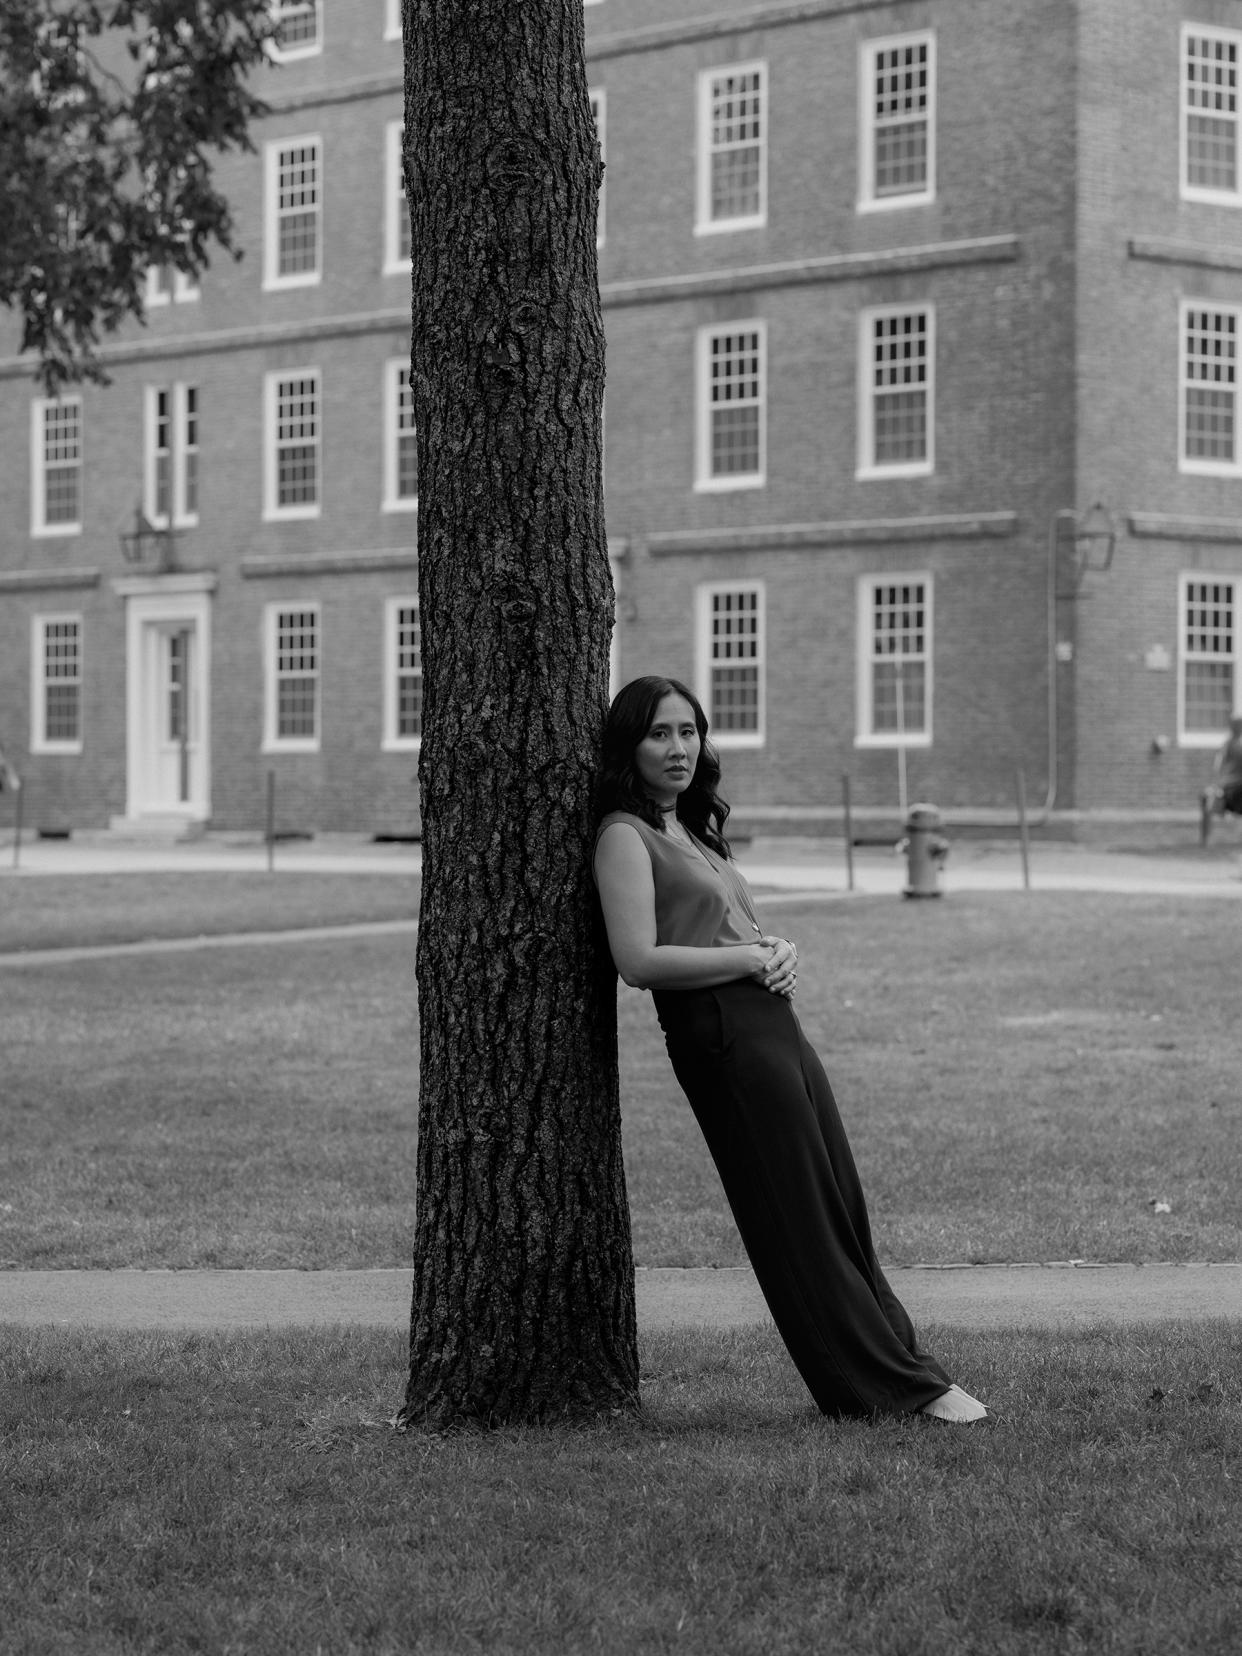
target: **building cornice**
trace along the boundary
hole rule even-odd
[[[590,37],[586,45],[586,57],[589,64],[600,60],[720,38],[761,28],[770,29],[855,14],[892,10],[899,0],[791,0],[785,2],[754,5],[734,13],[708,15]]]
[[[599,288],[603,307],[608,308],[809,284],[839,282],[973,264],[987,264],[1017,260],[1020,250],[1019,237],[1009,234],[871,252],[830,255],[762,265],[604,284]]]
[[[397,70],[385,74],[327,86],[314,87],[265,99],[267,116],[276,116],[312,108],[325,107],[403,93],[403,70]]]
[[[952,540],[1005,538],[1016,534],[1019,519],[1016,511],[870,520],[828,520],[823,522],[730,529],[681,530],[647,535],[644,542],[649,553],[658,556],[678,554],[776,550]]]
[[[1242,270],[1242,248],[1184,242],[1162,237],[1136,237],[1128,239],[1128,255],[1133,259],[1238,272]]]
[[[323,553],[258,555],[243,558],[239,566],[243,579],[279,578],[381,572],[397,569],[417,569],[416,547],[407,547]]]
[[[7,592],[70,590],[99,586],[103,574],[98,568],[71,568],[62,570],[31,569],[8,571],[0,571],[0,591]]]
[[[1242,543],[1242,519],[1211,519],[1147,513],[1130,513],[1128,519],[1130,530],[1135,537],[1161,539],[1175,541],[1204,541],[1220,543]]]

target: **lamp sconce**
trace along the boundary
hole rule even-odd
[[[1077,597],[1088,572],[1106,572],[1111,566],[1116,546],[1117,532],[1113,516],[1102,503],[1096,502],[1082,515],[1069,511],[1057,513],[1057,527],[1066,526],[1073,545],[1074,561],[1071,591],[1063,596]]]
[[[175,567],[175,535],[171,526],[160,528],[150,522],[139,505],[135,507],[133,529],[120,532],[119,538],[122,555],[127,563],[144,566],[153,556],[155,572],[167,572]]]

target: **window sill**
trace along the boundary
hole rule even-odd
[[[32,740],[29,747],[30,756],[47,756],[52,757],[81,756],[83,749],[83,742],[38,742]]]
[[[260,752],[265,755],[294,754],[318,754],[321,746],[319,738],[311,739],[265,739],[261,746]]]
[[[765,746],[765,735],[761,732],[720,732],[713,728],[711,732],[712,743],[719,749],[757,749]]]
[[[421,738],[405,738],[387,737],[382,741],[381,751],[385,753],[400,753],[404,754],[417,753],[421,747]]]
[[[1182,458],[1179,462],[1179,472],[1184,475],[1192,475],[1231,478],[1242,477],[1242,462],[1207,461]]]
[[[32,538],[40,539],[73,536],[82,534],[82,522],[76,522],[72,524],[41,525],[32,524],[30,534]]]
[[[910,732],[903,739],[894,733],[872,734],[856,734],[853,746],[857,749],[895,750],[899,748],[930,748],[933,740],[929,734]]]
[[[306,521],[318,519],[321,514],[321,507],[317,504],[312,506],[283,508],[277,507],[266,507],[262,515],[262,522],[283,522]]]
[[[934,461],[887,466],[860,466],[855,472],[856,481],[866,481],[924,477],[934,475]]]
[[[762,214],[733,219],[714,221],[697,221],[694,226],[695,237],[721,234],[729,234],[733,232],[767,228],[766,211]]]
[[[381,511],[385,513],[403,513],[416,512],[418,508],[418,497],[386,499],[381,502]]]
[[[934,189],[915,193],[870,198],[859,197],[856,202],[856,212],[861,215],[876,213],[882,213],[934,204],[936,198]]]
[[[722,478],[699,478],[694,485],[695,493],[724,493],[762,488],[766,486],[766,474],[747,474],[734,477]]]
[[[321,285],[323,272],[317,271],[289,276],[277,276],[265,275],[262,285],[262,291],[266,293],[305,288]]]
[[[1187,185],[1183,185],[1180,194],[1180,199],[1185,202],[1237,209],[1242,206],[1242,192],[1219,191]]]

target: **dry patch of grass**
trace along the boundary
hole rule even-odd
[[[1223,1325],[1049,1335],[928,1332],[933,1347],[999,1411],[995,1424],[962,1430],[919,1419],[835,1422],[817,1416],[773,1334],[680,1333],[643,1341],[643,1412],[592,1427],[398,1437],[386,1425],[404,1386],[405,1343],[389,1335],[147,1336],[7,1331],[0,1358],[4,1475],[0,1481],[0,1648],[49,1656],[125,1656],[244,1651],[250,1656],[367,1656],[679,1651],[694,1656],[800,1656],[826,1650],[865,1656],[1030,1656],[1086,1650],[1113,1656],[1233,1656],[1242,1590],[1236,1483],[1242,1443],[1242,1331]]]

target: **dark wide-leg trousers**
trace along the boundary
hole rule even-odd
[[[820,1410],[829,1415],[914,1412],[946,1390],[950,1379],[933,1357],[919,1350],[912,1322],[885,1279],[875,1255],[862,1188],[828,1078],[788,1002],[748,979],[711,989],[655,993],[655,1003],[673,1067],[706,1139],[752,1265],[780,1335]]]

